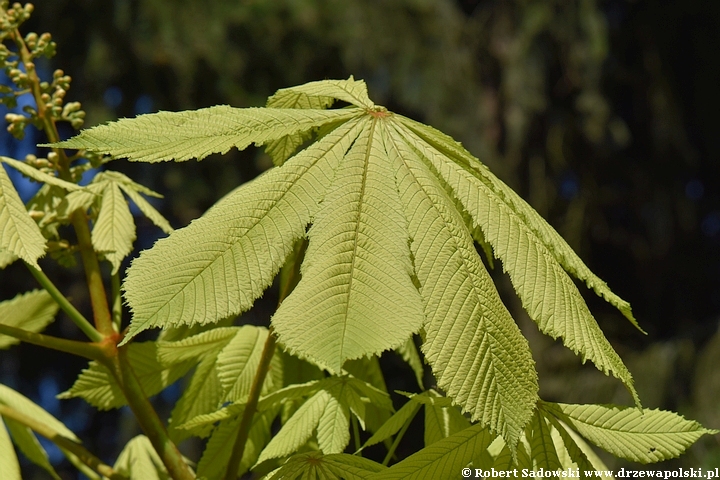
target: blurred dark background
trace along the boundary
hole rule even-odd
[[[261,106],[276,89],[315,80],[353,76],[366,80],[373,101],[451,134],[532,204],[615,292],[632,303],[635,315],[648,335],[639,334],[621,315],[583,289],[591,310],[633,373],[645,407],[673,409],[710,427],[720,428],[720,199],[720,142],[718,113],[720,109],[720,1],[696,0],[251,0],[240,2],[214,0],[40,0],[24,31],[51,32],[59,52],[44,68],[46,76],[59,67],[74,78],[67,100],[81,101],[87,113],[86,126],[160,110],[179,110],[226,104],[238,107]],[[96,413],[79,400],[60,403],[53,396],[68,388],[85,362],[24,345],[0,353],[0,381],[20,390],[68,423],[98,455],[110,463],[136,428],[128,412]],[[144,165],[118,161],[111,165],[166,196],[157,205],[176,228],[186,225],[231,189],[272,165],[262,150],[250,150],[183,164]],[[538,333],[522,312],[506,277],[495,271],[501,291],[533,346],[544,399],[556,401],[630,403],[621,385],[581,362],[568,350]],[[720,440],[707,436],[680,459],[665,463],[662,467],[720,467]],[[88,305],[79,271],[57,269],[48,260],[42,264],[79,306]],[[22,266],[12,265],[0,277],[0,299],[36,287]],[[43,139],[37,134],[20,143],[0,132],[2,153],[21,158]],[[383,357],[389,388],[410,389],[409,372]],[[144,219],[138,219],[138,249],[149,248],[162,233]],[[266,322],[273,307],[273,291],[251,316]],[[155,400],[166,414],[178,394],[173,387]],[[75,337],[73,325],[62,317],[49,332]],[[409,440],[399,454],[418,447]],[[610,468],[628,465],[608,458]]]

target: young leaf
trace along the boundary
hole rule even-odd
[[[43,423],[65,437],[80,443],[80,439],[60,421],[26,397],[4,385],[0,384],[0,403],[8,406],[18,411]]]
[[[11,480],[22,480],[22,478],[19,463],[10,437],[3,421],[4,419],[0,416],[0,478]]]
[[[138,435],[129,441],[125,446],[118,457],[113,468],[119,473],[123,474],[132,480],[171,480],[162,461],[154,449],[149,439],[143,435]]]
[[[357,135],[359,122],[351,121],[337,129],[318,143],[298,154],[279,168],[273,169],[246,185],[229,194],[202,217],[164,239],[159,240],[152,249],[142,252],[129,268],[124,286],[126,298],[133,313],[133,319],[125,342],[141,331],[151,327],[214,322],[248,310],[267,287],[291,251],[296,239],[302,237],[338,163]]]
[[[406,424],[412,420],[420,409],[420,404],[412,401],[408,401],[383,424],[365,443],[362,448],[365,448],[383,441],[395,434]]]
[[[100,209],[97,220],[92,231],[92,241],[95,251],[104,253],[106,258],[112,265],[112,274],[116,274],[122,261],[132,250],[132,245],[136,237],[134,221],[128,205],[117,183],[108,180],[104,185]]]
[[[198,464],[197,473],[199,478],[221,478],[227,467],[228,462],[232,454],[242,415],[240,413],[237,417],[221,422],[213,432]],[[272,436],[271,427],[273,421],[280,409],[276,407],[254,415],[248,438],[238,470],[237,476],[241,476],[249,470],[256,462],[260,453],[270,440]]]
[[[146,395],[151,396],[159,392],[174,382],[186,373],[196,363],[191,360],[185,361],[168,367],[159,362],[157,355],[157,344],[153,342],[131,344],[128,351],[128,359]],[[80,397],[98,409],[103,410],[118,408],[127,404],[127,400],[108,369],[95,361],[91,361],[88,369],[84,369],[70,389],[58,395],[59,399],[66,399]]]
[[[32,462],[47,471],[53,479],[60,480],[60,478],[50,463],[47,453],[40,443],[31,429],[22,424],[8,418],[3,418],[14,442],[23,454]]]
[[[258,459],[257,464],[269,459],[287,456],[295,452],[308,441],[317,427],[318,423],[330,401],[332,395],[324,389],[317,392],[305,402],[272,439],[260,455]]]
[[[468,421],[455,406],[445,406],[426,404],[425,411],[424,445],[428,446],[434,443],[450,436],[470,426]],[[440,396],[437,392],[429,389],[428,396]],[[412,398],[421,397],[419,395]]]
[[[477,453],[487,448],[495,437],[481,424],[476,424],[428,446],[378,474],[366,477],[370,480],[383,480],[417,478],[455,478],[459,472],[471,462]]]
[[[40,269],[37,260],[44,255],[46,248],[45,239],[36,223],[29,215],[10,179],[4,167],[0,164],[0,249],[17,256],[36,268]]]
[[[53,320],[59,308],[50,295],[44,290],[35,290],[33,291],[18,295],[12,299],[0,302],[0,322],[3,324],[23,329],[31,332],[40,332]],[[18,339],[4,335],[0,335],[0,349],[7,348],[20,342]]]
[[[310,452],[296,455],[289,459],[280,467],[267,476],[266,480],[275,479],[296,480],[300,478],[304,480],[365,480],[375,473],[384,471],[387,467],[365,458],[346,454],[335,454],[325,455],[320,452]]]
[[[8,157],[0,156],[0,162],[6,163],[22,173],[24,175],[38,182],[60,187],[70,192],[75,191],[82,191],[83,187],[73,183],[65,181],[56,177],[43,172],[25,163]]]
[[[269,331],[263,327],[246,325],[238,328],[236,334],[223,349],[217,357],[217,371],[219,380],[225,394],[222,401],[233,401],[243,399],[248,395],[259,364],[264,345]],[[273,385],[273,375],[268,375],[263,386],[263,394],[279,389],[280,385]]]
[[[166,233],[171,233],[173,229],[165,218],[146,200],[140,195],[141,193],[156,198],[163,198],[161,195],[146,187],[135,182],[125,175],[119,172],[109,171],[105,171],[98,175],[116,182],[126,195],[133,201],[143,214]]]
[[[719,431],[706,429],[696,422],[686,420],[681,416],[672,412],[657,410],[642,410],[630,407],[595,405],[573,405],[542,402],[542,407],[547,413],[561,420],[594,444],[618,457],[641,463],[651,463],[677,457],[688,447],[704,434],[715,434]]]
[[[211,425],[191,431],[177,427],[198,416],[215,411],[222,402],[223,390],[217,371],[217,355],[238,332],[238,328],[234,327],[212,329],[179,341],[171,342],[157,342],[157,357],[159,362],[166,366],[176,365],[187,361],[200,361],[190,381],[172,411],[168,427],[169,434],[174,441],[179,442],[192,434],[204,437],[209,435],[212,429]]]
[[[202,159],[213,153],[227,153],[233,146],[241,150],[253,143],[257,145],[332,122],[349,119],[363,113],[360,109],[326,110],[250,108],[242,109],[222,105],[192,111],[176,112],[161,112],[139,116],[134,119],[122,119],[111,124],[98,126],[83,131],[77,136],[65,141],[47,145],[56,148],[85,149],[135,161],[154,162],[172,160],[183,161],[195,158]]]

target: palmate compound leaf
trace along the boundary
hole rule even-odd
[[[33,332],[40,332],[53,320],[59,308],[57,304],[45,290],[35,290],[33,291],[18,295],[12,299],[0,302],[0,323]],[[21,342],[17,339],[4,335],[0,335],[0,350]]]
[[[350,440],[349,426],[351,413],[357,416],[362,425],[365,425],[364,410],[356,407],[358,403],[369,402],[388,411],[392,411],[392,404],[387,393],[381,391],[364,382],[349,375],[338,377],[329,377],[317,383],[314,387],[320,387],[313,395],[302,404],[263,451],[258,460],[258,464],[269,459],[287,456],[298,451],[315,432],[319,448],[323,453],[330,454],[343,452]],[[265,403],[268,399],[263,399],[260,403]],[[279,390],[278,395],[284,395]]]
[[[479,228],[507,269],[525,306],[548,334],[559,336],[606,372],[613,371],[632,389],[630,375],[601,333],[565,271],[570,271],[622,310],[620,303],[559,241],[560,237],[493,178],[477,160],[443,134],[365,103],[364,84],[351,81],[325,81],[288,90],[287,96],[337,97],[361,108],[322,110],[304,108],[232,110],[227,107],[190,113],[145,116],[93,129],[61,146],[93,149],[139,160],[184,159],[275,140],[322,127],[319,140],[254,181],[230,193],[200,219],[162,240],[132,263],[125,285],[126,297],[134,315],[127,340],[148,327],[214,322],[248,309],[267,286],[309,224],[309,245],[302,269],[303,278],[272,319],[281,342],[299,356],[313,360],[334,372],[340,372],[344,361],[398,347],[423,326],[428,336],[423,350],[442,388],[476,420],[502,434],[512,447],[531,418],[537,399],[537,380],[529,348],[502,302],[474,247],[472,235]],[[550,306],[543,306],[545,296],[551,299]]]
[[[540,407],[547,415],[557,418],[579,433],[590,442],[620,458],[642,463],[651,463],[674,458],[680,455],[699,438],[706,434],[717,434],[717,430],[706,429],[696,422],[687,420],[673,412],[657,410],[642,410],[630,407],[609,405],[576,405],[541,402]]]

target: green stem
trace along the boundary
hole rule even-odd
[[[100,460],[79,443],[69,438],[64,436],[45,424],[6,405],[0,404],[0,416],[13,420],[24,425],[55,444],[59,447],[72,453],[81,461],[100,474],[112,480],[126,480],[126,477],[118,473],[111,467]]]
[[[83,357],[88,359],[101,361],[106,359],[103,348],[97,344],[64,339],[38,333],[28,331],[8,325],[0,324],[0,334],[10,336],[25,342]]]
[[[116,335],[108,303],[99,263],[97,256],[92,245],[90,232],[87,221],[84,214],[77,210],[71,217],[75,230],[86,276],[93,312],[95,326],[100,333],[107,337]]]
[[[91,341],[96,342],[101,342],[104,338],[92,325],[69,301],[57,288],[47,276],[40,270],[26,263],[26,266],[41,285],[50,295],[75,324],[86,334]]]
[[[112,315],[113,325],[116,332],[121,331],[122,311],[122,301],[120,289],[120,277],[119,272],[111,276],[112,302]]]
[[[383,465],[387,466],[401,440],[409,427],[411,422],[409,419],[403,426],[402,428],[395,438],[395,439],[387,454],[382,463]]]
[[[163,462],[173,480],[191,480],[195,478],[195,474],[185,461],[176,446],[169,437],[163,424],[148,399],[132,369],[127,354],[127,347],[122,347],[118,349],[118,356],[113,359],[110,369],[121,387],[126,398],[139,424]]]
[[[264,345],[257,371],[252,384],[247,403],[244,409],[240,425],[233,449],[233,453],[230,458],[226,471],[225,480],[233,480],[237,479],[239,466],[242,459],[252,423],[252,420],[256,410],[262,388],[272,359],[274,354],[276,343],[275,336],[272,327],[270,327],[266,341]]]
[[[84,212],[77,211],[72,214],[71,219],[76,234],[86,276],[93,312],[95,328],[88,328],[89,322],[80,315],[70,314],[74,321],[96,342],[102,342],[98,347],[102,352],[102,357],[97,360],[110,369],[123,392],[141,427],[161,458],[172,478],[176,480],[189,480],[195,478],[194,473],[186,463],[174,444],[169,438],[163,424],[142,390],[123,348],[119,350],[115,347],[121,336],[115,330],[106,292],[97,255],[93,248],[88,220]],[[48,104],[43,100],[40,86],[41,82],[37,74],[32,57],[19,31],[15,30],[11,35],[18,48],[18,53],[30,80],[30,89],[37,106],[37,116],[51,144],[61,140]],[[56,169],[60,178],[67,181],[72,181],[71,160],[62,149],[52,149],[57,155]],[[83,319],[82,326],[76,320]]]
[[[355,454],[362,456],[359,430],[358,421],[356,417],[351,413],[351,417],[353,433],[354,440],[355,446]]]
[[[272,326],[269,329],[268,336],[264,345],[260,360],[250,391],[232,451],[225,475],[225,480],[235,480],[238,475],[239,466],[242,459],[252,423],[253,417],[256,412],[260,395],[276,346],[276,340]],[[307,245],[307,239],[301,239],[296,242],[294,250],[283,267],[280,274],[280,293],[278,305],[289,295],[300,280],[300,268]]]

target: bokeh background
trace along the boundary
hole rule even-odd
[[[632,303],[635,315],[648,335],[640,334],[614,310],[583,289],[592,311],[635,377],[645,407],[672,409],[709,427],[720,428],[720,134],[720,94],[720,2],[709,0],[244,0],[40,0],[24,31],[51,32],[58,45],[58,55],[40,67],[47,77],[58,67],[74,78],[67,100],[81,101],[87,113],[86,126],[160,110],[179,110],[226,104],[238,107],[261,106],[276,89],[315,80],[353,76],[367,81],[372,100],[452,135],[532,204],[615,292]],[[110,463],[137,428],[127,410],[97,413],[80,400],[59,402],[54,395],[70,387],[85,361],[23,345],[0,353],[0,380],[37,401],[78,433],[91,450]],[[111,165],[166,196],[156,204],[176,228],[186,225],[231,189],[272,165],[262,150],[249,150],[182,164],[144,165],[118,161]],[[503,272],[495,271],[499,288],[534,349],[543,399],[567,402],[631,403],[621,384],[580,362],[568,349],[540,334],[524,314]],[[720,437],[707,436],[680,459],[645,468],[720,467]],[[89,308],[80,270],[59,269],[47,260],[42,265],[81,309]],[[37,286],[21,265],[13,265],[0,273],[0,299]],[[412,390],[412,374],[393,358],[382,357],[389,388]],[[0,154],[22,158],[45,139],[31,134],[21,143],[0,132]],[[242,321],[268,322],[276,295],[272,290]],[[149,248],[162,232],[140,218],[137,249]],[[180,390],[176,385],[154,399],[159,409],[167,415]],[[75,327],[61,315],[49,332],[75,338]],[[402,456],[417,448],[410,433],[398,451]],[[46,474],[27,466],[27,478],[46,478]],[[80,478],[59,463],[63,478]],[[630,465],[608,458],[610,468]],[[32,187],[18,183],[27,199]],[[184,445],[191,456],[201,445]]]

